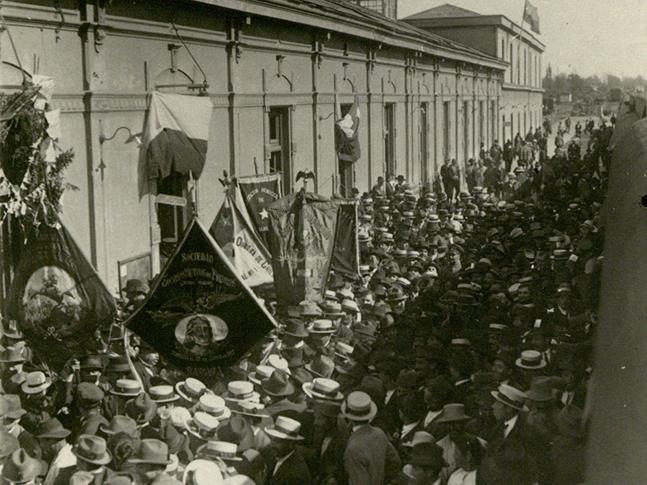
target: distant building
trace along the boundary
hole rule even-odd
[[[380,13],[385,16],[393,19],[397,19],[398,4],[398,0],[351,0],[361,6],[375,11]]]
[[[572,101],[572,94],[570,93],[561,93],[559,96],[559,102],[562,103],[571,103]]]
[[[503,81],[499,109],[499,131],[498,136],[501,142],[508,139],[512,139],[517,132],[524,134],[531,128],[542,126],[542,55],[546,46],[530,32],[503,15],[482,15],[470,10],[449,4],[445,4],[407,17],[403,20],[415,26],[446,38],[453,41],[457,41],[509,63]]]

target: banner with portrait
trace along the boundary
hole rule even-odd
[[[116,307],[114,299],[65,227],[59,223],[59,227],[40,226],[31,233],[21,252],[22,256],[8,295],[6,313],[8,318],[16,321],[28,340],[29,344],[43,361],[54,369],[60,369],[72,355],[100,349],[100,341],[95,336],[97,330],[107,330],[115,317]]]
[[[183,237],[157,279],[145,303],[129,318],[126,325],[176,367],[208,382],[215,373],[215,368],[230,365],[241,358],[246,352],[273,329],[276,324],[273,318],[243,280],[220,247],[198,220],[194,219],[187,228]]]

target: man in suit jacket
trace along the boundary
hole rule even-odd
[[[401,464],[399,456],[383,431],[370,425],[371,421],[377,413],[377,407],[368,394],[361,391],[356,391],[349,394],[341,409],[342,414],[352,425],[352,432],[349,438],[344,455],[344,463],[349,485],[383,485],[391,477],[396,476],[400,469]]]
[[[274,425],[266,428],[266,432],[271,439],[271,447],[274,453],[274,459],[270,461],[268,468],[268,478],[267,485],[309,485],[312,483],[309,469],[301,451],[296,444],[304,439],[299,433],[302,425],[297,421],[288,417],[279,415],[277,417]]]
[[[485,460],[488,468],[495,471],[492,478],[488,481],[488,485],[502,485],[506,484],[529,485],[536,483],[538,476],[535,451],[536,447],[535,440],[521,413],[527,411],[525,404],[526,395],[522,391],[506,384],[501,384],[497,390],[490,392],[495,400],[492,406],[494,415],[497,421],[497,429],[493,434],[493,439],[489,444]]]

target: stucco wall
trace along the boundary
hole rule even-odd
[[[333,194],[337,163],[334,145],[334,104],[352,103],[357,94],[361,115],[359,133],[362,155],[354,167],[356,187],[364,192],[385,172],[384,143],[384,104],[395,103],[395,173],[407,176],[415,190],[432,180],[446,156],[464,162],[463,101],[469,101],[468,157],[478,153],[477,125],[479,100],[483,100],[489,121],[492,101],[498,106],[501,86],[497,71],[407,51],[338,34],[331,35],[298,25],[254,16],[247,17],[208,7],[177,8],[171,3],[156,3],[155,10],[114,0],[107,10],[105,29],[84,20],[97,16],[91,6],[80,12],[73,2],[65,2],[59,13],[47,3],[3,2],[3,12],[19,49],[25,71],[53,76],[57,84],[53,103],[62,110],[62,147],[75,149],[75,161],[66,176],[80,190],[66,193],[63,203],[65,223],[112,290],[118,287],[117,261],[145,253],[152,253],[154,272],[158,270],[156,235],[158,229],[153,195],[147,195],[148,182],[141,164],[137,142],[126,143],[130,135],[124,130],[101,145],[99,135],[111,136],[118,127],[127,127],[134,134],[142,132],[147,108],[147,96],[159,83],[203,81],[203,76],[178,38],[168,19],[172,19],[206,77],[209,95],[214,105],[206,164],[197,187],[198,210],[201,220],[210,225],[224,197],[219,179],[224,171],[241,175],[251,174],[268,169],[266,154],[268,111],[275,106],[288,106],[291,120],[292,173],[310,168],[317,174],[313,189],[325,195]],[[8,90],[19,79],[11,49],[1,48],[0,89]],[[420,140],[420,103],[427,103],[427,166],[421,165]],[[443,145],[443,102],[449,102],[449,147]],[[324,43],[319,55],[313,52],[314,38]],[[487,145],[496,133],[486,127]],[[240,44],[230,41],[233,27]],[[4,48],[7,33],[1,33],[0,43]],[[369,50],[375,59],[367,63]]]

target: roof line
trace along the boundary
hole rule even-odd
[[[368,9],[339,0],[302,0],[298,3],[282,0],[192,0],[195,2],[217,7],[270,18],[276,18],[300,24],[354,36],[424,53],[488,67],[503,70],[507,67],[507,63],[472,48],[430,33],[408,23],[389,19]]]

